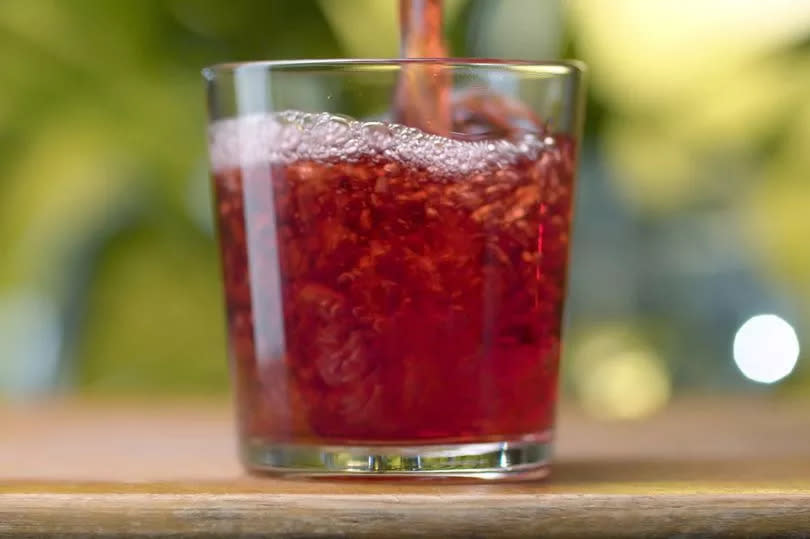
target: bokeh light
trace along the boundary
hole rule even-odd
[[[737,366],[745,377],[753,381],[766,384],[774,383],[788,376],[793,370],[798,360],[800,348],[796,332],[790,324],[778,316],[771,314],[764,314],[755,316],[747,320],[738,330],[735,335],[733,345],[733,357]]]
[[[640,335],[625,326],[601,328],[588,334],[578,342],[570,358],[573,364],[573,382],[579,402],[586,413],[599,419],[628,420],[649,416],[664,406],[669,401],[671,394],[670,374],[656,351],[644,342]]]

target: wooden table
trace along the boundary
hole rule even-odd
[[[565,407],[559,421],[558,458],[550,481],[506,484],[358,481],[298,481],[245,477],[236,462],[229,406],[195,402],[135,404],[56,402],[34,406],[0,407],[0,536],[49,537],[89,536],[288,537],[380,536],[384,537],[689,536],[773,536],[810,537],[810,403],[759,398],[693,399],[677,402],[656,417],[640,422],[598,424]]]

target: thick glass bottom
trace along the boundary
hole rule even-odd
[[[547,476],[551,452],[550,432],[512,439],[479,443],[408,445],[319,445],[283,444],[255,439],[246,440],[242,446],[242,457],[246,467],[253,472],[309,477],[360,477],[381,476],[421,478],[449,477],[485,479],[537,479]]]

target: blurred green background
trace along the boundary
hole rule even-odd
[[[579,187],[565,363],[565,390],[588,411],[604,418],[633,418],[652,414],[677,393],[732,391],[800,393],[810,387],[810,368],[806,354],[810,341],[810,0],[697,0],[447,0],[446,29],[455,55],[543,59],[575,56],[590,65],[590,94]],[[213,394],[228,391],[218,259],[212,229],[206,150],[204,98],[200,67],[221,61],[332,57],[393,57],[398,51],[395,0],[3,0],[0,10],[0,288],[0,396],[13,400],[74,391],[92,394]]]

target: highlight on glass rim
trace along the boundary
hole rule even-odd
[[[0,56],[3,62],[0,208],[0,421],[7,435],[0,447],[0,527],[27,536],[265,533],[441,536],[600,535],[619,526],[629,535],[800,535],[809,528],[801,508],[810,502],[807,334],[810,329],[810,183],[810,0],[676,2],[635,0],[299,0],[159,0],[61,3],[7,0],[0,11]],[[379,508],[380,520],[356,514],[363,494]],[[84,500],[72,517],[56,501],[58,496]],[[439,496],[433,505],[419,492],[426,487]]]

